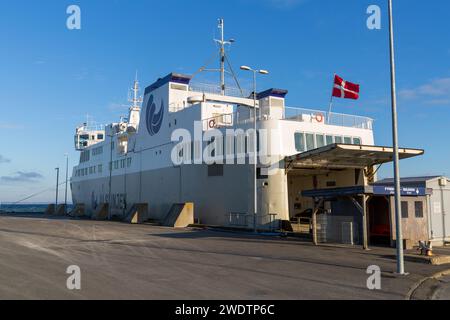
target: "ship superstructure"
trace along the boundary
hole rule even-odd
[[[352,164],[335,158],[312,161],[299,156],[328,147],[351,146],[358,148],[374,145],[373,120],[366,117],[287,107],[285,101],[288,90],[274,88],[255,93],[243,90],[238,83],[235,88],[225,85],[225,52],[222,47],[227,43],[222,36],[220,42],[220,85],[198,83],[188,75],[170,73],[145,88],[143,98],[139,98],[139,81],[135,80],[128,118],[108,125],[102,130],[90,130],[86,125],[76,129],[76,149],[81,151],[80,162],[74,169],[71,184],[74,204],[84,204],[87,213],[92,213],[106,203],[111,216],[125,216],[133,204],[148,204],[148,215],[153,219],[163,219],[174,203],[194,202],[196,220],[206,224],[248,227],[256,223],[261,227],[277,221],[288,220],[299,212],[315,206],[312,200],[301,196],[302,190],[360,185],[374,180],[373,162]],[[257,166],[256,186],[259,206],[255,209],[253,204],[254,176],[253,169],[254,129],[256,115],[259,160]],[[251,216],[257,211],[257,223]]]

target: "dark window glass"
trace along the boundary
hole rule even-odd
[[[319,148],[325,146],[325,139],[323,135],[319,134],[317,134],[316,137],[316,144],[317,148]]]
[[[415,204],[415,217],[418,218],[423,218],[423,202],[421,201],[416,201]]]
[[[406,201],[402,201],[401,204],[401,212],[402,218],[407,218],[409,217],[408,208],[408,202]]]
[[[333,136],[327,135],[326,138],[326,144],[329,145],[333,144],[334,142],[334,140]]]
[[[305,134],[306,140],[306,145],[307,151],[315,149],[315,146],[314,139],[315,141],[314,134]]]
[[[304,134],[302,133],[295,133],[295,145],[296,151],[303,152],[305,151],[305,147]]]
[[[219,176],[223,176],[223,167],[225,167],[221,164],[213,164],[208,166],[208,176],[210,177]]]

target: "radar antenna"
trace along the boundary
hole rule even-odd
[[[139,88],[138,73],[136,70],[136,74],[134,82],[133,88],[131,89],[133,93],[133,97],[128,101],[132,103],[131,109],[140,109],[140,103],[144,102],[141,96],[139,96]]]
[[[209,61],[203,66],[195,73],[194,72],[193,77],[199,73],[205,71],[220,72],[220,91],[222,95],[226,95],[226,85],[225,76],[227,73],[232,76],[238,87],[242,96],[244,96],[242,89],[227,57],[225,49],[225,45],[230,45],[236,41],[233,39],[225,40],[224,34],[225,28],[224,19],[220,18],[222,19],[218,19],[218,27],[220,30],[220,39],[213,39],[219,46],[219,55],[220,69],[207,69],[207,65],[212,61]],[[225,64],[227,64],[230,70],[225,69]],[[216,56],[216,52],[212,57]]]

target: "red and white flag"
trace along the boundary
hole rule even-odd
[[[339,76],[335,75],[333,91],[332,96],[340,98],[353,99],[357,100],[359,97],[360,88],[359,84],[355,84],[344,80],[340,77]]]

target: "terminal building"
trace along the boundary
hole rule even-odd
[[[316,242],[334,242],[351,244],[374,245],[384,245],[395,246],[396,236],[394,197],[394,184],[393,179],[385,179],[363,186],[306,190],[301,195],[313,198],[317,206],[316,228],[314,237]],[[435,176],[431,177],[401,178],[401,201],[402,233],[406,248],[410,248],[420,241],[432,241],[434,245],[446,245],[450,239],[448,231],[450,220],[446,214],[446,208],[450,200],[450,188],[447,187],[449,179],[445,177]]]

